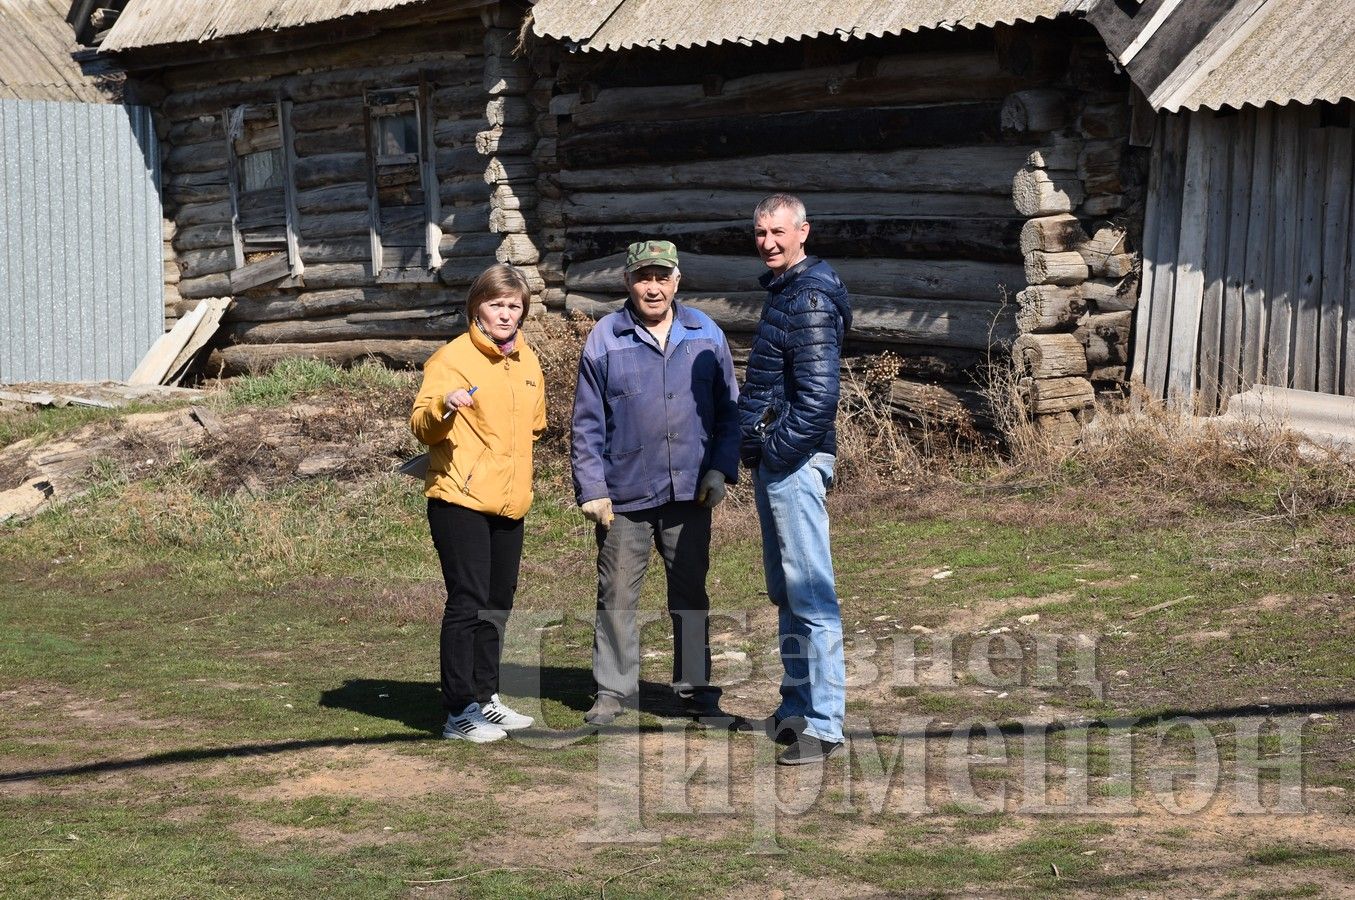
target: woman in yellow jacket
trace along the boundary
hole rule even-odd
[[[441,690],[447,717],[443,737],[483,743],[504,738],[506,731],[531,726],[532,719],[511,709],[498,698],[502,638],[516,588],[523,542],[523,519],[532,501],[532,447],[546,426],[544,381],[539,361],[518,330],[530,304],[530,290],[522,274],[509,265],[494,265],[473,282],[467,300],[468,331],[433,354],[424,365],[424,379],[411,414],[411,430],[429,449],[426,491],[430,529],[448,591],[440,634]]]

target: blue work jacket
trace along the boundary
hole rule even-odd
[[[661,350],[653,336],[635,320],[629,305],[602,318],[592,329],[581,357],[573,412],[571,461],[577,502],[609,497],[618,512],[648,509],[670,502],[694,500],[701,475],[712,468],[721,471],[729,483],[737,480],[739,432],[737,406],[738,390],[728,343],[721,329],[704,313],[677,303],[666,347]]]

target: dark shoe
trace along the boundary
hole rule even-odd
[[[794,744],[806,725],[803,717],[794,717],[786,719],[780,719],[773,715],[761,720],[761,730],[765,735],[776,743],[785,746],[790,746]]]
[[[752,723],[745,717],[723,711],[716,705],[700,707],[688,706],[685,710],[686,715],[690,717],[695,727],[702,729],[723,730],[734,732],[751,733],[754,729]]]
[[[590,725],[604,726],[612,724],[618,716],[622,714],[624,708],[619,698],[606,694],[599,694],[592,706],[584,715],[584,722]]]
[[[800,765],[820,763],[824,762],[843,749],[844,744],[840,742],[824,741],[809,735],[801,734],[795,742],[777,758],[777,765]]]

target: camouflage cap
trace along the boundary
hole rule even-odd
[[[639,241],[628,246],[625,272],[630,273],[646,266],[659,266],[672,269],[678,267],[678,259],[676,247],[672,242],[659,240],[655,241]]]

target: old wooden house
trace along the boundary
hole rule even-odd
[[[682,251],[682,297],[711,314],[738,341],[752,330],[759,314],[758,262],[751,240],[751,210],[771,191],[794,191],[806,200],[812,225],[809,249],[834,263],[851,290],[855,312],[849,352],[895,351],[903,365],[892,390],[895,407],[912,419],[983,426],[985,365],[1015,346],[1032,407],[1048,428],[1070,434],[1093,399],[1093,382],[1122,382],[1136,287],[1135,236],[1142,213],[1142,161],[1129,152],[1130,82],[1112,66],[1099,35],[1056,0],[906,0],[803,4],[770,14],[753,4],[620,0],[592,3],[539,0],[533,8],[533,67],[552,78],[553,97],[538,124],[536,214],[549,306],[592,313],[613,307],[620,294],[621,249],[639,236],[671,237]]]
[[[0,163],[0,382],[89,380],[126,377],[161,331],[161,238],[157,151],[150,110],[125,90],[121,74],[99,63],[83,64],[62,0],[0,0]]]
[[[496,139],[504,125],[529,118],[524,97],[532,80],[512,54],[524,8],[485,0],[347,0],[331,3],[260,0],[184,3],[167,0],[130,0],[100,44],[100,54],[116,58],[134,80],[162,89],[156,117],[163,148],[164,217],[173,250],[167,262],[166,308],[171,320],[204,297],[233,297],[214,368],[230,373],[261,367],[285,356],[308,355],[344,362],[371,356],[397,364],[416,365],[463,326],[464,286],[497,258],[530,267],[537,261],[522,218],[505,198],[500,215],[490,214],[496,185],[486,181],[486,168],[508,150]]]
[[[1133,373],[1157,397],[1213,409],[1255,384],[1355,398],[1355,212],[1352,207],[1352,99],[1355,95],[1355,18],[1350,4],[1309,0],[1219,0],[1189,4],[1158,0],[1132,5],[1097,0],[1087,14],[1157,116],[1139,138],[1152,146],[1152,170],[1144,238],[1143,288],[1135,323]]]

